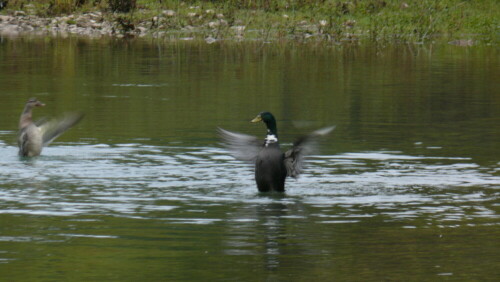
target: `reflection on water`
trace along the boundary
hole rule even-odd
[[[91,145],[81,144],[68,144],[50,147],[42,157],[27,161],[18,159],[13,146],[2,146],[2,181],[0,215],[5,221],[0,242],[22,244],[51,244],[74,245],[76,240],[88,240],[94,246],[126,244],[125,251],[149,241],[141,250],[147,253],[157,249],[156,242],[168,253],[173,249],[191,256],[198,252],[207,256],[226,256],[238,258],[219,261],[219,265],[224,268],[237,262],[235,268],[246,269],[248,262],[262,275],[271,271],[267,277],[294,275],[299,271],[310,271],[307,257],[324,256],[337,260],[355,244],[368,244],[374,247],[388,240],[384,231],[375,239],[369,234],[363,234],[364,227],[380,229],[419,230],[419,234],[433,234],[438,238],[450,228],[486,228],[497,225],[498,217],[496,207],[499,178],[490,169],[477,165],[468,158],[421,157],[383,151],[311,156],[306,172],[299,180],[290,180],[286,194],[258,194],[255,186],[251,167],[234,160],[218,147],[145,146],[140,144]],[[8,251],[0,255],[4,264],[25,259],[25,254],[4,246]],[[18,231],[17,217],[26,217],[27,226]],[[393,255],[393,249],[376,250],[382,258]],[[410,240],[408,235],[391,235],[393,240]],[[168,228],[176,232],[173,238],[165,238]],[[158,253],[153,260],[160,264],[162,255]],[[325,274],[314,273],[320,279]],[[437,276],[448,273],[436,271]],[[356,247],[355,254],[363,248]]]
[[[305,174],[297,180],[289,179],[286,195],[264,196],[256,192],[251,166],[235,161],[222,149],[215,147],[146,146],[139,144],[92,145],[79,144],[50,147],[43,157],[25,160],[17,157],[15,148],[10,146],[1,147],[2,154],[7,157],[1,161],[3,189],[1,194],[11,207],[0,211],[2,213],[57,215],[64,216],[83,214],[112,214],[116,216],[129,216],[149,218],[154,213],[176,209],[193,202],[198,206],[241,203],[246,204],[278,204],[299,202],[317,207],[341,206],[349,209],[348,223],[355,221],[356,208],[369,206],[396,218],[413,217],[437,210],[442,212],[438,217],[456,217],[462,207],[458,206],[452,209],[442,208],[448,205],[456,205],[466,202],[486,202],[495,200],[495,191],[500,180],[495,174],[495,168],[480,167],[469,158],[408,156],[397,152],[380,151],[310,156]],[[177,222],[212,223],[218,219],[166,218]],[[488,213],[485,207],[467,217],[490,217],[494,212]],[[481,186],[481,193],[473,188]]]
[[[240,262],[252,257],[256,266],[268,271],[298,271],[297,264],[304,266],[299,257],[315,255],[338,257],[337,252],[342,252],[344,241],[329,237],[331,232],[341,228],[344,237],[365,225],[389,225],[399,222],[399,229],[426,229],[489,226],[497,224],[498,216],[495,210],[499,177],[494,174],[494,169],[479,166],[467,158],[422,157],[383,151],[311,156],[306,172],[299,180],[290,180],[286,194],[260,194],[256,192],[251,168],[234,160],[218,147],[147,146],[139,144],[92,145],[80,144],[55,145],[47,149],[44,156],[27,161],[18,159],[14,146],[2,146],[0,150],[4,158],[0,163],[2,178],[0,217],[5,219],[0,243],[47,244],[74,244],[74,240],[106,240],[92,243],[109,245],[109,240],[141,242],[151,236],[161,241],[164,233],[153,226],[177,226],[181,225],[212,226],[210,236],[221,240],[213,246],[202,244],[196,247],[191,244],[180,248],[190,252],[199,248],[207,248],[206,253],[241,257]],[[186,240],[201,240],[189,228],[170,240],[167,250]],[[0,255],[4,264],[23,259],[26,255],[5,247],[8,251]],[[139,230],[119,230],[130,224],[137,225],[137,220],[146,220],[144,233]],[[14,219],[21,216],[30,222],[19,234]],[[351,231],[345,231],[344,223],[350,226]],[[205,228],[193,227],[204,234]],[[33,221],[41,216],[48,218]],[[110,221],[109,216],[118,218]]]
[[[251,257],[255,267],[261,267],[263,271],[297,271],[305,267],[300,257],[325,256],[340,259],[338,252],[346,252],[344,244],[352,248],[351,243],[331,236],[354,236],[361,240],[372,240],[357,233],[364,225],[381,227],[395,225],[402,229],[432,230],[463,227],[487,227],[497,224],[496,202],[499,176],[495,175],[495,168],[480,167],[469,158],[411,156],[389,151],[346,153],[335,155],[310,156],[305,174],[299,180],[290,180],[286,194],[260,194],[256,191],[251,167],[234,160],[218,147],[155,146],[139,144],[92,145],[80,143],[56,145],[48,148],[43,156],[29,160],[20,159],[16,154],[16,147],[6,145],[0,147],[2,176],[0,215],[4,221],[0,242],[20,244],[75,244],[75,240],[100,240],[91,245],[107,245],[115,239],[118,245],[132,240],[132,245],[139,244],[144,240],[165,241],[161,226],[173,226],[192,225],[169,240],[166,251],[186,240],[202,240],[202,245],[190,244],[180,248],[190,253],[196,250],[215,255],[237,256],[239,264]],[[0,263],[10,263],[25,259],[26,255],[4,245]],[[201,226],[212,226],[208,235]],[[218,240],[213,246],[205,236]],[[137,224],[146,230],[134,229]],[[383,250],[389,256],[393,251]],[[23,218],[20,223],[14,218]],[[148,244],[147,249],[156,247]]]
[[[487,280],[498,276],[498,190],[500,181],[498,135],[498,95],[493,95],[498,74],[498,57],[487,47],[463,49],[413,47],[373,48],[339,46],[325,49],[308,46],[279,46],[272,48],[241,45],[211,45],[187,44],[157,45],[146,42],[110,43],[111,47],[82,40],[30,41],[19,40],[0,43],[0,80],[3,117],[0,121],[0,268],[3,279],[16,280],[268,280],[409,280],[430,280],[449,276],[458,280]],[[258,194],[251,167],[234,159],[217,143],[216,126],[263,137],[265,129],[247,122],[263,109],[276,114],[284,148],[301,133],[332,124],[338,125],[333,135],[322,141],[320,153],[309,158],[303,176],[288,180],[286,193]],[[48,106],[34,113],[38,117],[79,109],[86,111],[86,119],[33,159],[19,159],[15,145],[17,119],[26,97],[39,96]]]

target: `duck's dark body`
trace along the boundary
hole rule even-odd
[[[284,153],[280,150],[278,142],[262,148],[256,159],[255,168],[255,178],[258,189],[261,192],[276,191],[283,192],[285,188],[285,181],[287,174],[287,170],[284,161]]]
[[[237,159],[254,163],[255,167],[255,178],[258,190],[262,192],[274,191],[281,192],[285,191],[285,180],[287,176],[296,178],[300,173],[302,166],[302,159],[310,150],[312,140],[316,137],[325,135],[332,131],[334,127],[320,129],[300,138],[294,143],[293,147],[284,153],[281,151],[278,140],[278,134],[275,117],[269,112],[262,112],[251,122],[257,122],[261,121],[265,123],[267,128],[267,135],[264,142],[260,141],[256,137],[224,130],[219,128],[219,132],[223,140],[225,145]]]

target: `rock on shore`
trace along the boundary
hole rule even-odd
[[[98,11],[76,15],[71,15],[48,18],[40,17],[32,15],[27,15],[22,11],[17,11],[12,15],[0,15],[0,35],[5,36],[17,36],[27,34],[64,36],[71,35],[77,35],[93,37],[108,36],[116,36],[120,37],[129,33],[139,36],[143,36],[147,34],[148,30],[147,28],[140,26],[128,30],[124,28],[120,22],[113,22],[105,19],[102,13]]]

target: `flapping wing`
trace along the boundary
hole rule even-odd
[[[47,117],[43,117],[41,118],[34,122],[34,123],[37,127],[41,127],[42,125],[48,121]]]
[[[40,125],[43,135],[43,146],[46,146],[67,130],[78,123],[83,118],[84,114],[82,113],[69,113],[62,117],[62,118],[45,121]]]
[[[250,162],[255,162],[257,156],[263,145],[263,142],[258,140],[256,137],[244,134],[232,132],[225,130],[221,128],[218,128],[217,131],[222,140],[222,144],[228,149],[233,157],[239,160]]]
[[[295,141],[292,148],[285,152],[284,161],[287,171],[287,176],[296,178],[302,171],[303,165],[303,161],[304,157],[310,154],[314,151],[315,144],[314,144],[317,138],[324,136],[328,134],[335,129],[335,126],[328,127],[322,128],[302,137]]]

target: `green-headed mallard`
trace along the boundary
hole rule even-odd
[[[83,118],[83,114],[79,113],[74,113],[66,114],[63,118],[56,120],[49,120],[43,119],[33,122],[32,113],[33,108],[46,106],[35,98],[31,98],[26,104],[20,118],[19,125],[18,143],[19,149],[19,155],[25,157],[39,156],[44,146],[46,146],[68,129],[77,123]]]
[[[235,158],[255,164],[255,178],[258,190],[262,192],[273,191],[284,191],[285,178],[288,176],[296,178],[301,173],[304,156],[311,151],[311,141],[317,137],[326,135],[334,129],[334,126],[320,129],[302,137],[296,140],[291,149],[283,153],[280,148],[278,140],[278,135],[276,121],[273,115],[268,112],[262,112],[250,122],[265,122],[267,129],[267,135],[263,142],[256,137],[244,134],[232,132],[219,128],[218,131],[223,140],[225,147],[229,149]]]

